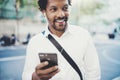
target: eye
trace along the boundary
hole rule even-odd
[[[51,13],[52,12],[54,12],[58,9],[55,7],[54,7],[50,8]]]
[[[64,12],[65,11],[68,11],[68,5],[67,5],[63,7]]]

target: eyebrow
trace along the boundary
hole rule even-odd
[[[68,4],[63,5],[66,6],[68,6]]]
[[[52,5],[54,6],[50,6],[50,8],[53,8],[57,6]],[[67,6],[68,8],[68,4],[65,4],[63,7]]]

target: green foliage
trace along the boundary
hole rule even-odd
[[[104,7],[104,4],[100,3],[93,3],[95,4],[88,5],[84,7],[81,7],[80,10],[82,14],[95,14],[95,11]]]
[[[2,4],[4,1],[5,0],[0,0],[0,4]]]
[[[37,0],[22,0],[24,4],[24,6],[29,6],[29,5],[33,6],[37,6]]]
[[[37,0],[17,0],[15,1],[20,3],[20,7],[23,8],[26,6],[37,6]]]
[[[24,7],[24,3],[23,0],[19,0],[20,2],[20,7]]]

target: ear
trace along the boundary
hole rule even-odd
[[[42,12],[42,13],[45,18],[46,14],[45,10],[42,11]]]

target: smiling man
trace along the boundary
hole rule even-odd
[[[48,24],[49,28],[49,29],[51,32],[59,37],[63,34],[67,26],[67,22],[69,14],[68,9],[68,5],[67,0],[48,0],[47,3],[46,8],[42,10],[41,8],[43,14],[47,17],[49,25]],[[41,0],[38,2],[41,3],[43,1]],[[38,4],[40,5],[42,4]]]
[[[33,37],[30,41],[28,45],[27,50],[26,56],[25,65],[22,78],[24,80],[80,80],[80,78],[76,71],[75,70],[67,61],[62,55],[61,56],[62,49],[60,53],[55,46],[49,41],[48,36],[49,35],[51,35],[65,50],[68,54],[73,60],[76,63],[80,70],[83,78],[83,80],[100,80],[100,71],[99,62],[96,50],[94,45],[93,44],[92,39],[89,33],[84,29],[78,26],[75,26],[68,24],[69,10],[69,5],[71,5],[71,0],[38,0],[38,5],[39,3],[40,10],[47,19],[48,23],[45,30],[42,32]],[[41,53],[41,52],[45,54],[46,53],[56,53],[58,57],[58,64],[59,65],[50,67],[51,68],[44,69],[42,68],[50,64],[48,61],[42,62],[41,63],[38,54]]]

